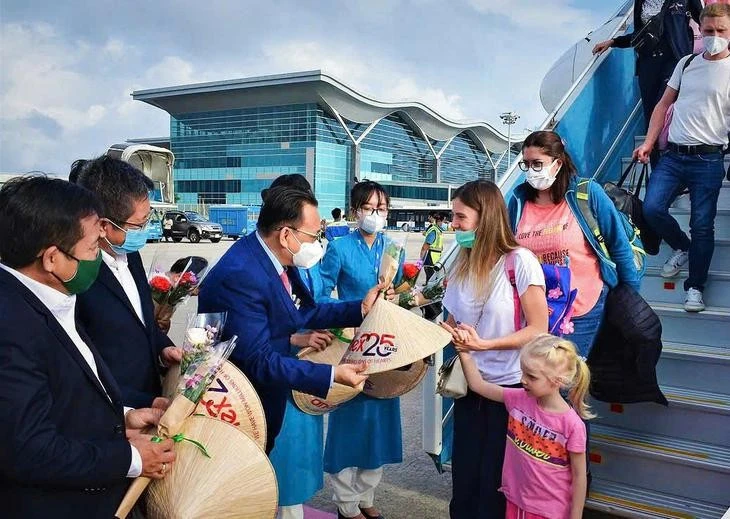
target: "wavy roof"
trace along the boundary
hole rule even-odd
[[[336,111],[345,119],[353,122],[368,124],[394,113],[401,114],[407,123],[436,141],[446,141],[462,133],[466,133],[485,151],[500,153],[507,148],[507,137],[486,122],[458,122],[448,119],[420,102],[408,101],[393,103],[375,100],[319,70],[186,85],[134,91],[132,95],[133,99],[142,101],[162,109],[174,116],[179,114],[263,106],[273,106],[316,102],[327,111]]]

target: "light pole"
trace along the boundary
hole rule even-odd
[[[508,125],[507,138],[507,151],[508,163],[507,170],[509,170],[511,166],[511,126],[516,123],[520,116],[515,113],[510,111],[500,114],[500,118],[504,124]]]

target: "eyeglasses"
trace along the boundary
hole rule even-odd
[[[143,223],[134,223],[126,221],[122,221],[118,223],[110,219],[105,219],[124,232],[128,231],[122,226],[128,226],[130,230],[141,230],[145,228],[149,223],[153,217],[153,213],[148,214]]]
[[[360,210],[363,214],[364,215],[372,215],[376,214],[379,216],[385,216],[388,212],[387,208],[375,208],[364,207],[360,208]]]
[[[545,166],[549,167],[558,159],[554,159],[550,164],[545,165],[543,161],[539,160],[531,161],[522,161],[518,162],[518,166],[523,172],[527,172],[530,168],[539,173]]]
[[[320,242],[324,239],[325,236],[323,231],[318,231],[315,233],[313,233],[292,227],[288,227],[288,228],[293,230],[293,231],[301,233],[307,236],[311,237]],[[285,228],[286,227],[282,227],[278,229],[280,230]]]

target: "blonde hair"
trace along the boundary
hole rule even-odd
[[[571,341],[548,334],[539,334],[522,348],[521,357],[540,358],[543,362],[542,372],[549,378],[556,379],[562,389],[568,389],[568,399],[579,416],[584,419],[589,419],[596,416],[590,411],[590,407],[585,401],[590,383],[590,371],[585,361],[577,353],[576,347]]]
[[[454,278],[462,282],[467,281],[472,282],[478,295],[484,295],[491,270],[500,257],[519,246],[510,227],[506,206],[501,192],[494,182],[484,180],[469,181],[460,187],[453,193],[452,200],[457,199],[478,213],[478,222],[475,230],[475,240],[472,249],[463,248],[459,251],[454,268]]]
[[[726,4],[721,4],[718,3],[714,4],[710,4],[703,8],[700,15],[700,24],[707,17],[721,17],[726,16],[730,19],[730,5]]]

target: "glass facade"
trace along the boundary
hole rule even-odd
[[[316,103],[180,114],[171,117],[170,146],[175,155],[174,176],[177,203],[186,209],[194,208],[205,212],[205,205],[222,203],[252,205],[260,204],[260,191],[268,186],[278,175],[296,173],[304,175],[312,184],[320,205],[320,214],[327,217],[334,207],[347,208],[347,194],[355,178],[375,180],[384,184],[392,197],[405,201],[446,203],[449,196],[449,185],[455,187],[476,178],[495,179],[491,160],[466,133],[456,135],[437,161],[431,148],[438,154],[448,143],[432,140],[429,145],[418,131],[397,112],[385,117],[363,137],[356,149],[347,133],[337,120]],[[357,140],[370,125],[361,123],[346,122],[348,129]],[[492,155],[492,161],[496,163],[499,157]]]

